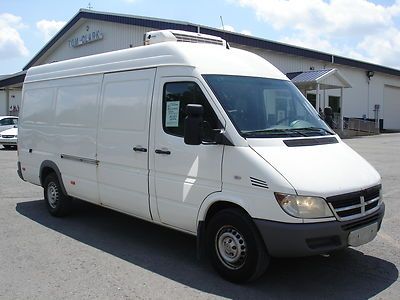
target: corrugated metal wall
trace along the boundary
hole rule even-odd
[[[44,61],[38,62],[39,64],[86,56],[96,54],[117,50],[129,48],[131,44],[133,47],[143,45],[143,35],[148,31],[154,30],[150,28],[101,21],[92,20],[81,23],[80,27],[64,38],[50,55],[46,57]],[[103,34],[103,39],[82,45],[74,48],[69,46],[69,40],[73,38],[78,37],[89,32],[97,31],[100,30]]]

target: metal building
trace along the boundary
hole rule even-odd
[[[336,116],[341,120],[345,118],[354,118],[379,120],[381,129],[400,130],[400,70],[395,69],[321,52],[280,43],[245,35],[185,22],[159,19],[81,9],[27,64],[21,72],[5,76],[0,76],[0,115],[8,114],[18,115],[21,98],[22,85],[27,69],[34,66],[79,57],[143,45],[143,36],[148,31],[164,29],[176,29],[219,36],[228,41],[232,47],[242,48],[255,53],[267,59],[289,77],[307,97],[317,110],[326,106],[331,106]]]

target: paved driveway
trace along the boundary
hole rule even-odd
[[[400,266],[400,202],[398,196],[400,192],[400,133],[346,140],[349,145],[360,153],[377,168],[383,178],[384,194],[387,210],[381,231],[374,241],[362,247],[347,250],[328,257],[322,256],[298,259],[275,259],[264,277],[254,283],[240,286],[229,283],[218,277],[206,262],[196,260],[196,242],[193,237],[138,220],[106,209],[81,202],[76,203],[75,213],[68,218],[58,219],[50,217],[45,209],[41,188],[22,182],[16,175],[16,152],[0,150],[0,299],[46,299],[127,299],[131,298],[150,299],[189,299],[193,298],[272,299],[276,298],[291,299],[329,298],[342,299],[365,299],[373,297],[384,299],[399,299],[400,287],[398,270]]]

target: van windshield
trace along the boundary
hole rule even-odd
[[[271,137],[306,136],[333,135],[332,131],[319,116],[313,107],[295,86],[289,81],[255,77],[223,75],[203,75],[208,84],[211,88],[223,107],[236,128],[243,137],[256,138]]]

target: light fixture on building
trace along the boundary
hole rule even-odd
[[[367,70],[366,75],[368,78],[369,79],[371,79],[374,75],[374,71],[368,71]]]

